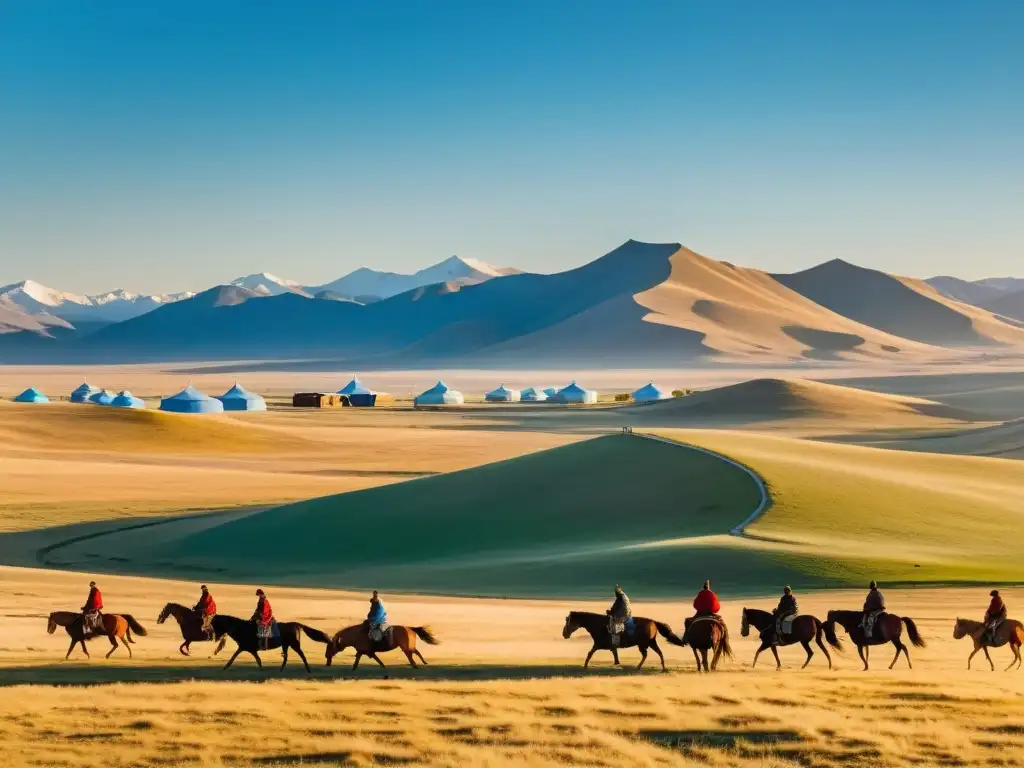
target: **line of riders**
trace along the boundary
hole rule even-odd
[[[861,612],[830,611],[827,623],[810,616],[801,616],[796,597],[788,585],[772,613],[743,608],[743,635],[751,624],[759,630],[762,644],[756,655],[770,647],[778,662],[777,646],[801,642],[811,659],[810,641],[815,640],[825,653],[831,668],[831,659],[822,642],[823,633],[833,648],[841,648],[833,627],[834,622],[842,625],[855,643],[867,669],[867,659],[863,652],[867,646],[891,641],[897,648],[895,663],[901,651],[910,656],[900,639],[901,625],[906,624],[912,644],[924,646],[912,619],[888,614],[884,596],[872,580]],[[587,658],[585,665],[596,650],[604,648],[611,651],[618,664],[618,648],[637,646],[645,660],[648,646],[661,655],[656,639],[659,633],[675,645],[686,645],[692,629],[704,622],[715,628],[709,643],[717,661],[719,644],[729,656],[728,631],[720,614],[721,603],[708,580],[693,601],[694,615],[686,620],[683,638],[676,636],[666,625],[646,619],[634,619],[629,598],[621,586],[616,585],[614,602],[605,613],[607,625],[586,623],[586,617],[598,618],[600,614],[570,613],[562,636],[568,638],[578,627],[586,627],[594,638],[594,646]],[[1024,642],[1024,624],[1007,619],[1007,608],[998,591],[992,589],[990,603],[981,623],[958,618],[953,637],[971,636],[976,646],[967,663],[981,649],[1009,643],[1019,666],[1021,646]],[[265,651],[284,644],[269,601],[264,591],[258,588],[256,607],[249,622],[255,628],[258,650]],[[388,615],[378,593],[374,589],[365,621],[353,629],[370,642],[365,655],[374,657],[374,650],[388,650],[380,645],[389,631]],[[108,634],[103,617],[103,598],[95,582],[90,582],[90,590],[81,615],[82,629],[87,636]],[[208,641],[218,639],[215,625],[217,606],[207,586],[202,584],[200,598],[190,611],[201,623],[202,633]],[[406,648],[405,633],[398,644],[408,654],[413,648]],[[420,628],[411,628],[422,637],[431,636]],[[689,642],[696,655],[698,646]]]

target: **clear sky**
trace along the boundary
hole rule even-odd
[[[92,292],[120,287],[149,292],[200,289],[253,271],[268,271],[308,283],[326,282],[362,264],[407,272],[455,253],[536,271],[558,271],[593,259],[627,239],[682,242],[708,255],[775,271],[793,271],[833,257],[916,276],[947,273],[976,277],[1024,272],[1024,3],[929,0],[810,2],[535,0],[305,2],[10,0],[0,3],[0,284],[30,277],[65,290]]]

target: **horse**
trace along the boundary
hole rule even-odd
[[[186,656],[190,655],[189,648],[191,643],[209,641],[213,640],[203,629],[203,619],[192,608],[176,603],[166,603],[157,620],[157,624],[163,624],[169,616],[173,616],[178,624],[184,641],[179,647],[179,652]]]
[[[1007,619],[1001,622],[991,634],[987,629],[985,623],[968,619],[957,618],[953,633],[955,640],[970,635],[975,646],[968,659],[968,669],[970,669],[971,661],[978,651],[983,650],[993,672],[995,668],[988,651],[988,647],[999,647],[1008,643],[1014,657],[1004,671],[1007,671],[1016,664],[1017,668],[1021,667],[1022,658],[1020,650],[1024,640],[1024,624],[1017,620]]]
[[[693,652],[698,672],[702,671],[707,672],[716,670],[723,652],[728,658],[733,658],[733,653],[729,642],[728,629],[722,621],[714,618],[701,616],[686,618],[684,622],[684,633],[681,639],[683,644],[688,644]],[[709,649],[714,651],[709,669],[708,656]]]
[[[391,625],[381,641],[375,642],[370,639],[367,622],[363,622],[338,631],[327,645],[326,654],[326,665],[331,667],[333,656],[352,646],[356,653],[355,660],[352,669],[356,670],[363,655],[375,660],[381,668],[387,668],[377,654],[391,651],[400,647],[412,668],[418,668],[414,656],[424,665],[428,663],[416,647],[416,637],[431,645],[439,645],[438,641],[428,626],[415,627]]]
[[[808,656],[801,669],[806,668],[814,655],[809,643],[814,640],[822,651],[828,661],[829,669],[832,669],[832,660],[827,648],[822,640],[823,636],[834,649],[842,651],[842,645],[835,633],[833,625],[823,624],[813,615],[799,615],[793,620],[790,634],[779,637],[779,644],[783,646],[800,643]],[[751,625],[762,634],[762,642],[755,654],[751,667],[755,667],[760,652],[770,648],[777,663],[777,670],[782,667],[776,646],[772,641],[771,635],[763,636],[764,631],[770,629],[774,635],[776,622],[775,616],[769,612],[752,608],[743,608],[741,635],[748,638]]]
[[[859,656],[864,664],[864,671],[869,670],[868,660],[865,654],[865,649],[874,645],[881,645],[891,641],[896,648],[896,653],[888,669],[894,668],[902,652],[905,656],[910,669],[912,666],[908,648],[902,643],[902,624],[906,625],[908,637],[913,645],[920,648],[926,647],[926,643],[921,637],[914,621],[910,618],[888,613],[881,614],[875,624],[872,637],[866,637],[862,623],[864,615],[863,611],[831,610],[827,616],[826,626],[838,623],[847,633],[852,641],[857,647]],[[826,631],[834,632],[834,628]]]
[[[256,622],[218,613],[213,619],[214,639],[220,642],[214,653],[220,652],[227,637],[235,641],[238,647],[225,666],[225,670],[231,667],[238,655],[244,651],[252,655],[261,669],[263,665],[259,655],[261,644],[257,634]],[[277,622],[278,635],[269,639],[266,650],[277,648],[282,648],[283,661],[280,669],[283,670],[288,661],[288,649],[294,650],[303,662],[307,673],[312,672],[300,645],[300,638],[303,631],[311,639],[317,642],[326,643],[330,642],[330,637],[321,631],[297,622]]]
[[[683,642],[668,625],[648,618],[633,617],[634,628],[632,633],[622,633],[618,646],[612,644],[612,636],[608,627],[608,616],[604,614],[574,611],[568,614],[563,630],[563,638],[568,639],[579,629],[585,629],[590,635],[594,644],[585,658],[584,669],[588,668],[590,660],[597,650],[610,650],[616,666],[620,665],[618,654],[619,648],[637,647],[642,655],[637,670],[643,666],[647,658],[648,648],[652,649],[659,655],[663,672],[666,668],[664,656],[656,640],[659,634],[671,644],[681,646]]]
[[[47,628],[48,634],[54,634],[58,626],[64,627],[71,640],[65,659],[68,659],[76,644],[80,644],[85,656],[91,658],[86,647],[85,640],[105,636],[109,639],[112,647],[104,658],[109,658],[118,647],[118,639],[122,642],[132,659],[132,652],[129,644],[135,642],[131,635],[132,631],[141,636],[146,636],[148,631],[129,614],[120,615],[107,613],[101,615],[105,632],[85,631],[83,617],[81,612],[63,611],[49,613]]]

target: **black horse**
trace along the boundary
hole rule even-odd
[[[238,647],[223,669],[229,668],[240,653],[244,651],[252,655],[261,669],[263,667],[258,651],[281,648],[283,657],[281,671],[287,665],[289,648],[294,650],[302,660],[307,672],[312,672],[300,645],[300,638],[303,631],[313,641],[327,644],[332,640],[326,633],[297,622],[277,622],[278,633],[270,639],[266,649],[261,648],[261,642],[257,635],[257,627],[256,622],[218,613],[213,620],[214,637],[219,641],[215,654],[223,647],[224,641],[228,636],[235,641]]]
[[[789,634],[782,635],[779,639],[779,645],[801,644],[807,654],[805,662],[801,668],[805,668],[810,662],[814,654],[810,645],[811,641],[815,641],[824,654],[831,670],[832,660],[823,638],[836,650],[842,650],[841,642],[835,633],[834,625],[830,623],[823,623],[814,616],[801,614],[793,620]],[[761,633],[762,642],[755,654],[752,666],[756,666],[757,659],[762,651],[770,649],[777,663],[777,669],[781,669],[781,662],[776,647],[772,642],[775,632],[776,617],[770,612],[752,608],[743,608],[741,636],[748,637],[751,625]]]
[[[584,668],[587,668],[592,657],[597,650],[607,650],[612,653],[615,666],[619,665],[618,649],[622,648],[637,647],[642,655],[637,668],[642,667],[647,658],[649,647],[657,653],[661,661],[662,669],[666,670],[664,657],[657,640],[659,634],[673,645],[682,646],[683,642],[671,629],[667,624],[646,618],[634,617],[633,631],[622,635],[619,644],[613,645],[608,626],[609,619],[606,614],[573,611],[568,614],[563,630],[563,638],[569,639],[573,633],[582,628],[592,636],[593,644],[585,659]]]
[[[157,624],[163,624],[169,616],[173,616],[179,625],[184,642],[179,647],[179,652],[183,655],[190,655],[190,643],[209,641],[213,639],[203,631],[203,617],[190,607],[176,603],[166,603],[157,620]]]

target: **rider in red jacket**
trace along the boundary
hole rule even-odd
[[[709,581],[705,581],[702,589],[698,594],[693,602],[693,606],[696,612],[694,618],[701,616],[714,615],[718,614],[720,610],[720,603],[716,594],[711,590]]]
[[[102,619],[103,599],[95,581],[90,581],[90,590],[85,604],[82,609],[83,615],[83,628],[87,633],[92,631],[99,632],[103,631]]]
[[[193,610],[202,618],[202,631],[212,638],[213,629],[212,626],[212,620],[216,613],[216,604],[206,585],[201,585],[201,596]]]

